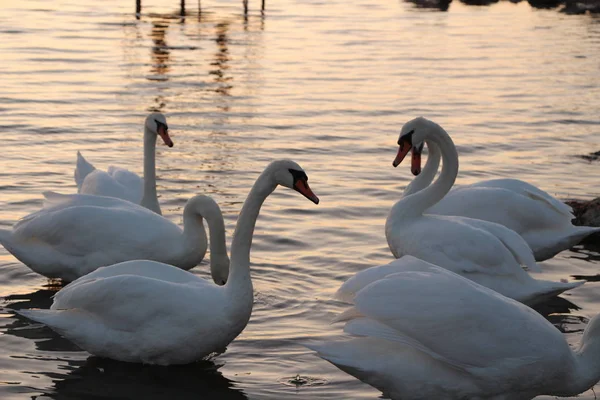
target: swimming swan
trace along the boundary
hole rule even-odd
[[[297,163],[287,160],[273,161],[256,180],[240,212],[231,247],[231,266],[226,286],[217,286],[190,273],[167,264],[144,260],[136,260],[101,268],[71,283],[57,293],[50,310],[19,310],[20,314],[47,325],[85,350],[95,355],[122,361],[164,365],[186,364],[222,350],[243,331],[249,320],[253,305],[253,289],[249,266],[253,231],[263,202],[279,185],[294,189],[315,203],[320,202],[308,186],[306,174]]]
[[[172,147],[173,143],[169,135],[166,119],[162,113],[154,112],[146,118],[144,126],[144,179],[124,168],[109,166],[107,172],[102,171],[97,169],[82,156],[80,152],[77,152],[77,161],[74,176],[78,189],[78,193],[114,197],[130,201],[136,204],[140,204],[161,216],[161,210],[158,202],[156,190],[155,151],[157,135],[161,137],[167,146]]]
[[[408,122],[403,126],[398,143],[400,147],[393,166],[398,165],[412,148],[419,146],[422,142],[433,143],[438,146],[442,154],[443,163],[442,172],[436,181],[426,188],[401,199],[392,208],[386,222],[385,231],[389,247],[396,258],[406,255],[411,255],[452,271],[493,289],[506,296],[531,305],[567,290],[583,284],[583,282],[568,283],[543,281],[532,278],[521,266],[534,271],[540,270],[536,263],[531,250],[523,238],[513,231],[499,224],[481,220],[457,216],[428,215],[427,210],[445,196],[453,185],[458,172],[458,158],[455,147],[450,137],[442,127],[432,121],[419,117]]]
[[[508,178],[488,180],[454,188],[437,203],[427,210],[427,214],[463,216],[498,223],[520,234],[532,249],[536,260],[541,261],[551,258],[560,252],[574,246],[587,236],[595,232],[600,232],[600,227],[574,226],[571,222],[574,218],[571,207],[555,198],[546,192],[522,180]],[[426,187],[433,181],[440,162],[440,150],[434,142],[428,144],[429,155],[427,162],[421,173],[405,188],[404,197],[414,193]],[[422,145],[418,148],[413,147],[413,172],[420,172],[420,159]]]
[[[453,400],[476,399],[511,400],[527,400],[539,395],[574,396],[592,387],[600,378],[600,317],[596,316],[589,323],[576,351],[571,350],[562,333],[538,313],[526,306],[454,273],[410,256],[405,256],[393,262],[397,264],[394,273],[383,276],[358,291],[353,299],[354,306],[338,316],[335,321],[346,321],[344,332],[352,336],[347,340],[308,344],[318,355],[344,371],[381,390],[387,398],[406,400],[437,399]]]
[[[72,281],[91,272],[100,267],[131,260],[145,259],[167,263],[186,270],[193,268],[203,260],[207,247],[207,239],[203,221],[204,217],[209,225],[211,257],[211,273],[217,283],[224,284],[228,273],[229,259],[227,254],[223,216],[217,203],[208,196],[198,195],[189,199],[183,211],[183,229],[169,220],[141,206],[119,198],[79,194],[64,195],[52,192],[44,192],[45,202],[42,209],[25,217],[15,224],[12,230],[0,229],[0,242],[9,252],[35,272],[48,277]]]

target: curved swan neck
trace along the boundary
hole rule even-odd
[[[155,157],[156,139],[156,134],[150,131],[146,125],[144,128],[144,174],[143,178],[144,182],[144,189],[143,196],[140,205],[160,215],[162,215],[161,209],[157,199],[156,182]]]
[[[434,179],[439,167],[441,156],[440,150],[436,144],[432,142],[427,144],[428,151],[427,162],[421,173],[405,188],[404,193],[405,197],[422,190],[431,184]]]
[[[426,210],[441,200],[453,186],[458,172],[458,155],[453,142],[447,132],[442,128],[438,126],[436,130],[432,131],[427,137],[426,142],[428,146],[437,145],[441,151],[442,159],[442,170],[438,178],[433,184],[422,190],[400,200],[394,207],[392,212],[407,216],[421,215]]]
[[[250,252],[253,234],[257,218],[264,200],[274,191],[277,185],[271,175],[271,171],[268,167],[259,177],[253,186],[240,212],[233,237],[231,248],[231,259],[229,276],[226,287],[231,288],[235,291],[237,291],[249,284],[250,289],[252,289],[252,284],[250,278]]]
[[[211,275],[215,278],[218,274],[217,270],[222,269],[229,268],[230,261],[228,256],[226,243],[224,219],[219,208],[206,213],[204,216],[207,222],[209,229],[210,262]],[[227,269],[222,274],[227,274]]]

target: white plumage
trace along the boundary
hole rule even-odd
[[[0,229],[0,243],[17,258],[34,271],[48,277],[72,281],[100,267],[130,260],[145,259],[168,263],[187,270],[197,265],[204,257],[207,247],[206,233],[203,224],[203,217],[208,221],[211,238],[211,270],[216,281],[222,284],[226,278],[229,261],[226,249],[223,217],[217,204],[209,197],[201,195],[190,198],[184,210],[184,229],[165,218],[139,205],[117,198],[79,194],[67,195],[45,192],[46,200],[42,209],[23,218],[10,230]]]
[[[403,126],[399,141],[401,145],[395,165],[399,163],[412,147],[420,144],[424,141],[431,142],[440,148],[444,162],[441,174],[435,182],[426,188],[401,199],[392,208],[386,222],[385,231],[389,247],[396,258],[406,255],[411,255],[457,273],[495,290],[504,295],[531,305],[579,285],[584,282],[569,283],[534,280],[522,267],[535,271],[539,271],[531,250],[526,242],[514,231],[502,225],[482,220],[456,216],[429,215],[427,210],[446,195],[454,183],[458,170],[458,158],[455,147],[449,135],[438,125],[424,118],[417,118],[408,122]]]
[[[600,379],[600,317],[593,318],[584,334],[580,348],[573,353],[559,331],[538,313],[526,306],[454,273],[413,257],[405,256],[393,262],[395,266],[358,290],[351,300],[355,305],[337,317],[335,321],[346,321],[344,331],[352,336],[349,340],[328,342],[310,346],[322,357],[340,368],[379,389],[392,398],[405,400],[430,398],[441,399],[530,399],[538,395],[572,396],[589,389]],[[354,276],[339,289],[344,290],[356,284]]]
[[[245,327],[250,317],[253,304],[253,288],[250,276],[250,251],[255,223],[263,202],[278,184],[295,189],[317,204],[318,199],[309,188],[305,172],[293,161],[281,160],[271,163],[259,177],[245,202],[239,217],[232,245],[231,264],[226,285],[218,286],[173,266],[148,260],[135,260],[100,268],[74,281],[57,293],[50,310],[19,310],[22,315],[47,325],[85,350],[95,355],[123,361],[165,365],[189,363],[223,350]],[[107,202],[121,200],[105,198]],[[83,202],[87,198],[77,198]],[[150,214],[160,217],[146,210]]]
[[[161,215],[161,210],[158,202],[156,190],[155,151],[157,135],[161,137],[166,145],[172,147],[173,143],[168,133],[168,128],[165,116],[155,111],[146,118],[144,126],[144,179],[124,168],[113,166],[109,166],[106,172],[97,169],[82,156],[80,152],[77,152],[77,160],[74,176],[78,189],[78,193],[120,198],[143,206]]]
[[[501,224],[521,235],[531,248],[537,261],[542,261],[550,258],[562,251],[570,248],[592,233],[600,231],[600,227],[574,226],[571,221],[574,217],[571,207],[548,194],[548,193],[524,181],[516,179],[493,179],[453,188],[441,200],[426,211],[427,214],[463,216]],[[434,142],[428,143],[429,155],[425,167],[419,176],[412,181],[403,194],[407,196],[425,188],[431,183],[439,166],[440,156],[440,149]]]

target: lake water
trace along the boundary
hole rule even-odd
[[[302,347],[303,340],[341,336],[341,326],[328,323],[344,306],[330,299],[333,291],[354,272],[392,260],[383,232],[386,215],[412,177],[408,165],[392,168],[400,125],[421,114],[443,125],[457,143],[462,162],[458,184],[496,177],[522,178],[561,198],[590,198],[600,195],[599,166],[577,156],[600,150],[600,16],[566,15],[554,9],[535,9],[526,2],[471,6],[454,0],[446,12],[401,1],[269,0],[263,16],[256,0],[250,0],[250,14],[244,19],[240,0],[204,0],[201,16],[192,0],[185,18],[178,16],[178,0],[146,0],[139,20],[135,18],[133,1],[32,0],[25,2],[0,1],[0,111],[3,142],[0,163],[0,226],[6,228],[41,206],[41,191],[74,192],[73,171],[77,149],[99,168],[115,163],[141,173],[143,120],[150,109],[166,113],[176,147],[157,149],[158,187],[163,214],[179,224],[182,208],[189,196],[200,193],[212,195],[223,208],[230,237],[241,205],[259,172],[274,158],[291,158],[302,164],[321,203],[316,206],[289,190],[279,189],[266,201],[258,221],[251,257],[256,306],[247,329],[213,362],[174,368],[157,368],[124,364],[93,358],[47,328],[15,316],[13,309],[50,306],[54,288],[0,247],[0,395],[1,399],[199,398],[230,399],[377,399],[380,392],[345,374]],[[593,281],[563,296],[574,305],[553,310],[572,314],[551,317],[571,343],[578,343],[586,319],[600,312],[600,285]],[[599,253],[578,247],[543,264],[545,279],[569,278],[572,274],[597,275],[600,265]],[[192,272],[207,277],[207,259]],[[296,385],[292,380],[297,374],[308,383]],[[594,399],[591,390],[579,398]]]

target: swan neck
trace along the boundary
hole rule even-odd
[[[198,247],[198,245],[206,242],[206,233],[203,222],[204,215],[200,214],[188,203],[184,209],[183,216],[184,236],[189,246]]]
[[[441,156],[439,147],[435,143],[431,142],[427,144],[428,152],[427,161],[425,166],[419,175],[405,188],[404,195],[405,197],[422,190],[431,184],[434,179],[439,167]]]
[[[257,218],[264,200],[275,190],[276,184],[270,175],[268,167],[259,177],[253,186],[240,212],[234,233],[231,248],[231,260],[229,276],[226,286],[235,288],[249,283],[251,289],[250,271],[249,267],[250,263],[250,252],[253,234]]]
[[[216,211],[207,212],[204,216],[207,222],[209,230],[210,262],[211,275],[214,277],[220,275],[218,270],[225,269],[223,274],[227,274],[229,266],[229,260],[226,243],[224,219],[220,210]]]
[[[437,145],[441,152],[442,160],[442,169],[440,174],[436,181],[426,188],[409,196],[404,198],[397,203],[394,211],[407,215],[415,216],[422,215],[424,211],[433,206],[443,198],[453,186],[458,172],[458,154],[451,138],[443,128],[439,127],[431,133],[425,141],[428,147]]]
[[[144,207],[160,215],[162,215],[161,209],[157,199],[156,182],[155,155],[156,141],[156,136],[146,125],[144,128],[144,179],[143,177],[144,185],[143,197],[140,204]]]

